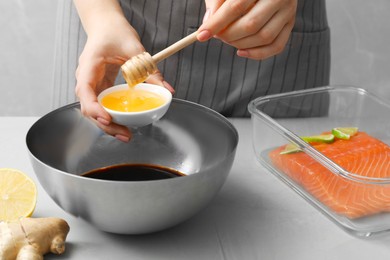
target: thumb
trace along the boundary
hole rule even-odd
[[[213,37],[212,33],[208,30],[204,30],[204,27],[209,18],[215,14],[225,1],[226,0],[205,0],[205,6],[206,10],[205,15],[204,15],[202,24],[199,28],[198,31],[199,33],[197,37],[200,42],[203,42],[208,40]]]
[[[203,18],[203,23],[211,16],[214,14],[225,1],[226,0],[205,0],[205,4],[206,10],[205,14]]]
[[[158,85],[163,87],[167,89],[173,94],[175,93],[174,89],[169,83],[165,81],[162,75],[158,70],[157,72],[151,75],[147,78],[145,82],[152,84]]]

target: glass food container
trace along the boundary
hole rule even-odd
[[[255,99],[249,103],[248,108],[251,114],[253,130],[253,146],[255,155],[259,162],[273,174],[325,215],[345,230],[353,235],[365,237],[385,232],[390,230],[390,153],[387,149],[390,144],[390,104],[363,89],[350,86],[328,86],[316,88],[266,96]],[[355,156],[359,151],[360,144],[355,145],[346,152],[352,154],[350,158],[341,154],[342,160],[365,164],[363,174],[348,170],[341,166],[315,146],[306,142],[300,137],[317,135],[331,130],[336,127],[358,127],[359,131],[364,132],[378,140],[385,149],[380,152],[373,148],[373,153],[362,156]],[[273,151],[289,144],[299,148],[298,153],[290,153],[294,155],[287,165],[286,160],[290,154],[273,153],[279,158],[284,158],[279,164],[271,155]],[[299,168],[293,165],[295,159],[300,161]],[[369,151],[368,147],[360,150]],[[355,215],[347,212],[355,212]],[[342,140],[346,142],[351,140]]]

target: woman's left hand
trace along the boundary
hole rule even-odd
[[[224,42],[237,48],[237,55],[258,60],[264,59],[282,52],[289,38],[292,29],[294,25],[297,5],[297,0],[209,0],[205,0],[206,4],[206,12],[202,26],[198,30],[199,34],[198,41],[205,41],[214,36]]]

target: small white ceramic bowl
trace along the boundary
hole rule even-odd
[[[130,128],[135,127],[140,127],[148,125],[160,119],[167,111],[169,107],[172,100],[172,94],[165,88],[161,86],[152,84],[144,83],[140,83],[133,88],[146,90],[161,95],[165,100],[164,104],[156,108],[148,110],[137,112],[122,112],[109,109],[103,106],[104,109],[111,115],[113,122],[122,125],[126,126]],[[124,90],[130,87],[126,84],[121,84],[109,88],[105,90],[98,95],[98,101],[100,104],[103,97],[110,93],[115,92],[119,90]]]

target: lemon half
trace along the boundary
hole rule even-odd
[[[0,168],[0,221],[11,221],[16,220],[22,217],[30,217],[35,209],[37,197],[37,189],[35,184],[31,178],[24,173],[20,171],[15,169],[5,168]]]

